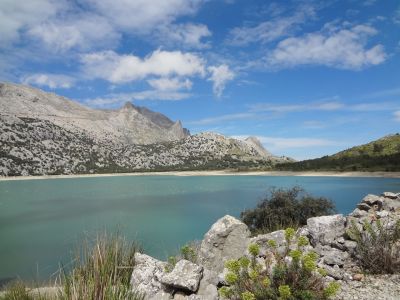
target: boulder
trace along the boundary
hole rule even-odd
[[[357,203],[357,208],[360,210],[368,212],[371,208],[371,206],[365,203],[359,203],[358,205]]]
[[[371,194],[369,194],[363,198],[362,202],[368,204],[370,206],[374,206],[372,205],[379,204],[381,201],[381,197]]]
[[[392,199],[396,199],[400,196],[399,195],[398,193],[389,192],[386,192],[382,193],[382,196],[386,198]]]
[[[279,230],[266,234],[262,234],[257,236],[250,239],[249,244],[258,244],[260,247],[260,255],[265,257],[268,253],[269,249],[268,244],[267,244],[269,240],[272,240],[276,242],[278,252],[282,254],[283,254],[286,248],[285,230]]]
[[[336,215],[316,217],[310,218],[307,221],[307,227],[309,231],[311,238],[311,243],[315,246],[316,244],[329,245],[337,238],[341,237],[345,232],[345,227],[346,219],[340,214]]]
[[[327,246],[318,245],[315,249],[315,253],[316,251],[321,257],[322,262],[327,265],[332,266],[337,265],[342,267],[345,263],[350,257],[349,253]]]
[[[364,217],[368,215],[368,212],[364,210],[362,210],[358,208],[357,208],[349,215],[354,217],[357,218]]]
[[[154,299],[154,296],[160,292],[162,292],[162,284],[158,279],[163,275],[166,264],[147,255],[139,253],[135,253],[135,267],[132,273],[131,280],[131,286],[133,290],[142,293],[146,294],[147,299]]]
[[[159,279],[161,283],[167,286],[171,287],[175,289],[179,289],[190,292],[196,292],[199,286],[200,280],[203,274],[203,267],[197,265],[187,260],[180,260],[175,266],[173,270],[168,273],[164,273]]]
[[[219,282],[218,274],[214,272],[204,268],[203,273],[203,277],[200,282],[199,288],[196,295],[201,296],[201,299],[206,300],[217,300],[219,296],[217,286]]]
[[[245,253],[248,243],[250,235],[250,232],[247,226],[242,222],[231,216],[227,215],[217,221],[205,235],[200,247],[199,258],[200,263],[205,267],[218,273],[223,272],[225,261],[231,259],[238,259]]]
[[[168,300],[173,299],[172,295],[168,293],[163,291],[160,291],[153,296],[154,297],[149,298],[149,300]]]

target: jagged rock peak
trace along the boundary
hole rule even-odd
[[[272,154],[264,148],[264,147],[258,138],[254,136],[251,136],[247,138],[246,137],[245,142],[248,144],[253,146],[261,156],[268,157],[272,156]]]

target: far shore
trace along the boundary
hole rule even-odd
[[[122,173],[96,174],[86,174],[64,175],[51,175],[29,176],[14,176],[6,177],[4,176],[0,177],[0,181],[25,180],[50,179],[71,178],[86,178],[126,176],[239,176],[287,176],[322,177],[370,177],[393,178],[400,178],[400,172],[343,172],[321,171],[258,171],[240,172],[229,170],[217,170],[213,171],[176,171],[154,172],[144,172]]]

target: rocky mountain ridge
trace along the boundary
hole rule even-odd
[[[0,83],[0,114],[8,116],[26,117],[49,121],[58,126],[73,132],[83,132],[92,139],[98,142],[106,142],[132,144],[148,144],[178,140],[189,136],[189,130],[182,128],[180,121],[174,122],[162,114],[155,112],[143,107],[137,107],[128,101],[122,108],[114,110],[107,110],[93,109],[80,104],[76,102],[52,93],[47,93],[37,89],[28,86],[5,83]]]
[[[128,103],[118,110],[103,111],[87,108],[73,101],[28,87],[9,84],[0,84],[0,176],[38,175],[55,174],[110,173],[121,172],[178,170],[216,169],[235,168],[267,168],[278,162],[289,161],[288,158],[274,156],[264,149],[259,141],[253,137],[243,141],[230,138],[214,133],[202,133],[191,136],[188,130],[183,128],[180,121],[174,122],[162,114]]]

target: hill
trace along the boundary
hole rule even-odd
[[[353,147],[330,156],[325,156],[320,158],[290,163],[284,163],[276,165],[276,169],[281,170],[304,171],[310,170],[333,171],[400,171],[400,135],[398,132],[397,134],[389,135],[375,141],[359,146]]]

